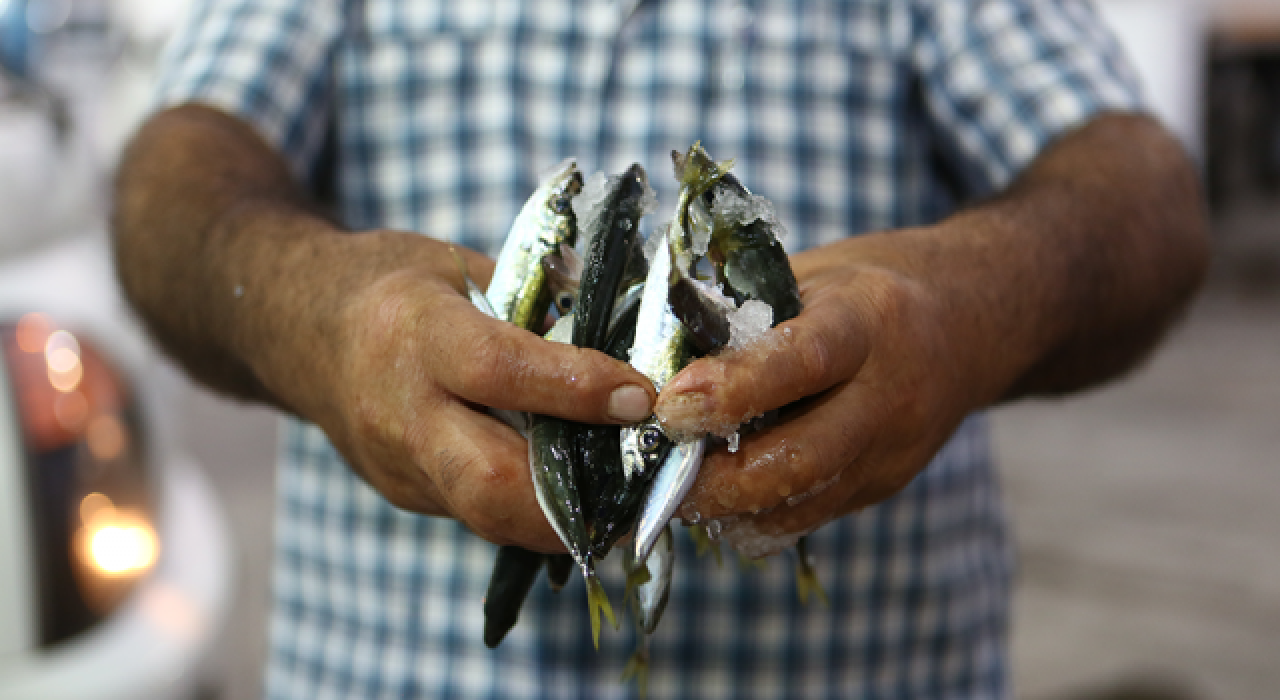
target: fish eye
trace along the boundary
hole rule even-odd
[[[661,440],[661,430],[655,426],[646,426],[640,433],[638,437],[639,448],[642,452],[651,453],[658,448]]]
[[[570,198],[566,196],[560,196],[552,199],[549,203],[551,209],[558,214],[564,214],[570,209]]]
[[[555,303],[559,312],[563,315],[567,314],[572,311],[574,304],[574,295],[568,291],[564,291],[558,295]]]

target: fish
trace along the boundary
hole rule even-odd
[[[669,524],[663,531],[648,558],[642,561],[633,560],[629,554],[622,560],[627,577],[627,596],[637,631],[637,646],[622,673],[621,681],[635,680],[640,697],[646,697],[649,662],[649,636],[654,633],[668,602],[675,563],[675,550],[671,529]]]
[[[808,553],[806,537],[800,537],[795,546],[795,571],[797,595],[802,604],[807,604],[810,596],[814,596],[823,606],[829,606],[829,599],[814,569]]]
[[[721,281],[725,293],[737,307],[750,299],[767,303],[773,311],[773,326],[796,317],[803,309],[797,282],[781,242],[784,232],[767,200],[754,195],[731,173],[726,173],[689,205],[689,218],[693,226],[702,230],[708,242],[707,257],[712,261],[716,279]],[[710,293],[707,288],[676,268],[672,275],[673,306],[698,342],[700,351],[710,354],[717,352],[729,341],[727,312],[723,297]],[[795,574],[798,599],[806,604],[811,596],[825,605],[829,601],[813,567],[806,546],[806,538],[801,537],[795,547]]]
[[[768,304],[773,310],[774,325],[795,318],[803,308],[796,279],[781,241],[785,234],[768,201],[751,193],[732,173],[726,173],[690,205],[690,218],[698,221],[699,227],[709,231],[708,255],[727,294],[740,306],[747,300],[758,300]]]
[[[544,554],[513,546],[504,546],[499,549],[483,603],[484,617],[483,641],[488,648],[496,648],[517,622],[520,609],[532,586],[543,563]]]
[[[549,285],[543,261],[547,256],[558,252],[562,244],[573,245],[577,237],[577,224],[571,202],[581,191],[585,180],[573,159],[566,159],[549,173],[530,196],[513,222],[497,259],[492,280],[485,294],[497,316],[528,330],[535,330],[543,323],[551,302]]]
[[[646,635],[654,633],[668,602],[675,563],[675,552],[672,529],[668,523],[663,529],[647,559],[642,562],[637,562],[629,557],[624,557],[624,568],[628,573],[628,587],[632,609],[639,630]]]
[[[551,303],[550,279],[542,261],[565,246],[570,246],[577,240],[577,228],[571,201],[583,188],[583,179],[574,159],[565,159],[536,188],[513,223],[498,258],[488,290],[482,294],[470,276],[465,263],[455,250],[450,249],[462,273],[469,297],[475,307],[490,317],[510,322],[526,330],[535,330],[543,323]],[[499,547],[484,602],[485,619],[484,643],[491,648],[496,647],[516,623],[519,611],[545,559],[545,555],[514,546]],[[489,413],[514,429],[532,443],[533,419],[523,412],[490,408]],[[545,515],[548,510],[540,496],[539,502]]]
[[[632,366],[647,376],[659,392],[690,361],[696,352],[695,338],[671,306],[671,277],[692,276],[708,241],[693,229],[689,214],[691,204],[728,173],[733,162],[715,163],[696,142],[686,155],[673,151],[672,156],[676,176],[682,185],[678,196],[675,215],[653,257],[637,323],[636,344],[631,353]],[[706,437],[676,444],[666,435],[656,417],[621,432],[623,465],[630,477],[652,480],[636,522],[633,542],[633,558],[643,561],[696,478],[706,447]]]
[[[611,459],[610,449],[592,450],[584,449],[589,438],[601,430],[558,418],[539,416],[534,418],[530,442],[530,461],[539,501],[560,538],[579,566],[587,583],[588,609],[594,643],[598,646],[601,613],[616,629],[617,621],[595,571],[595,553],[579,486],[587,476],[586,469],[597,469],[597,462]],[[569,341],[579,347],[604,350],[615,301],[626,277],[626,264],[635,245],[648,191],[647,175],[642,167],[635,163],[621,175],[610,180],[602,201],[588,213],[589,221],[582,222],[587,244],[573,312],[562,318],[552,332],[564,325],[570,325]]]

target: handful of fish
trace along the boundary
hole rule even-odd
[[[657,204],[645,170],[637,163],[618,176],[584,178],[572,159],[561,164],[539,185],[514,222],[500,253],[490,287],[483,295],[468,278],[471,300],[483,312],[535,332],[553,311],[560,317],[545,338],[604,352],[644,373],[659,391],[692,359],[743,344],[743,321],[749,310],[760,332],[797,315],[802,310],[796,281],[779,240],[780,226],[766,201],[751,194],[730,172],[731,162],[715,163],[697,143],[686,153],[672,152],[680,189],[673,221],[654,229],[647,244],[640,237],[640,222]],[[499,551],[485,600],[485,644],[495,648],[517,621],[519,610],[545,562],[552,587],[558,591],[576,565],[586,581],[593,639],[598,647],[601,614],[618,626],[596,568],[625,534],[633,535],[622,560],[628,575],[627,597],[641,634],[641,646],[627,670],[643,687],[648,635],[655,629],[665,607],[675,562],[670,520],[696,478],[709,442],[707,436],[670,436],[654,417],[631,426],[584,425],[554,417],[493,413],[528,438],[531,476],[539,504],[569,554],[549,556],[507,546]],[[802,594],[824,596],[801,545],[797,561],[797,587]]]

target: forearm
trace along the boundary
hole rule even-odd
[[[957,357],[956,371],[964,373],[975,406],[1034,394],[1057,394],[1083,388],[1116,376],[1140,362],[1186,305],[1201,282],[1207,260],[1207,229],[1196,175],[1181,149],[1163,129],[1141,117],[1107,116],[1068,136],[1044,154],[1006,193],[935,226],[851,240],[849,249],[860,260],[884,265],[924,284],[944,308]]]
[[[230,250],[255,211],[274,208],[280,221],[293,220],[281,230],[312,225],[317,218],[309,212],[282,163],[249,128],[207,109],[188,107],[165,112],[150,120],[134,138],[124,156],[117,179],[112,228],[117,271],[125,293],[160,344],[202,382],[234,396],[280,404],[262,385],[237,347],[237,305],[253,304],[244,283],[254,286],[248,267],[271,264],[269,260]]]
[[[200,107],[184,107],[159,114],[140,131],[125,155],[118,179],[113,227],[117,269],[127,295],[161,345],[199,379],[219,390],[241,398],[263,401],[319,421],[334,401],[320,380],[337,374],[336,325],[357,292],[388,271],[417,264],[433,270],[441,261],[422,261],[422,240],[409,245],[407,234],[346,235],[317,212],[292,178],[282,160],[248,126],[220,112]]]

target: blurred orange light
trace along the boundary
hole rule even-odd
[[[49,380],[53,387],[59,391],[69,393],[77,388],[83,376],[83,366],[81,362],[79,343],[72,334],[64,330],[60,330],[49,335],[44,347]]]
[[[87,441],[89,449],[92,455],[99,460],[106,461],[114,459],[122,453],[126,445],[127,439],[123,425],[116,415],[107,413],[96,416],[89,423],[87,433]]]
[[[95,530],[90,536],[90,548],[94,564],[107,575],[117,575],[144,570],[150,567],[155,560],[156,544],[153,531],[144,524],[130,526],[108,525]]]
[[[94,493],[85,497],[81,504],[81,517],[86,521],[82,533],[86,546],[88,563],[100,573],[108,577],[137,574],[148,569],[155,563],[158,552],[158,541],[154,531],[146,519],[130,511],[116,509],[105,495]]]
[[[28,353],[36,353],[44,350],[47,339],[53,331],[53,325],[51,319],[43,313],[27,313],[19,319],[16,328],[16,341],[21,350]]]

